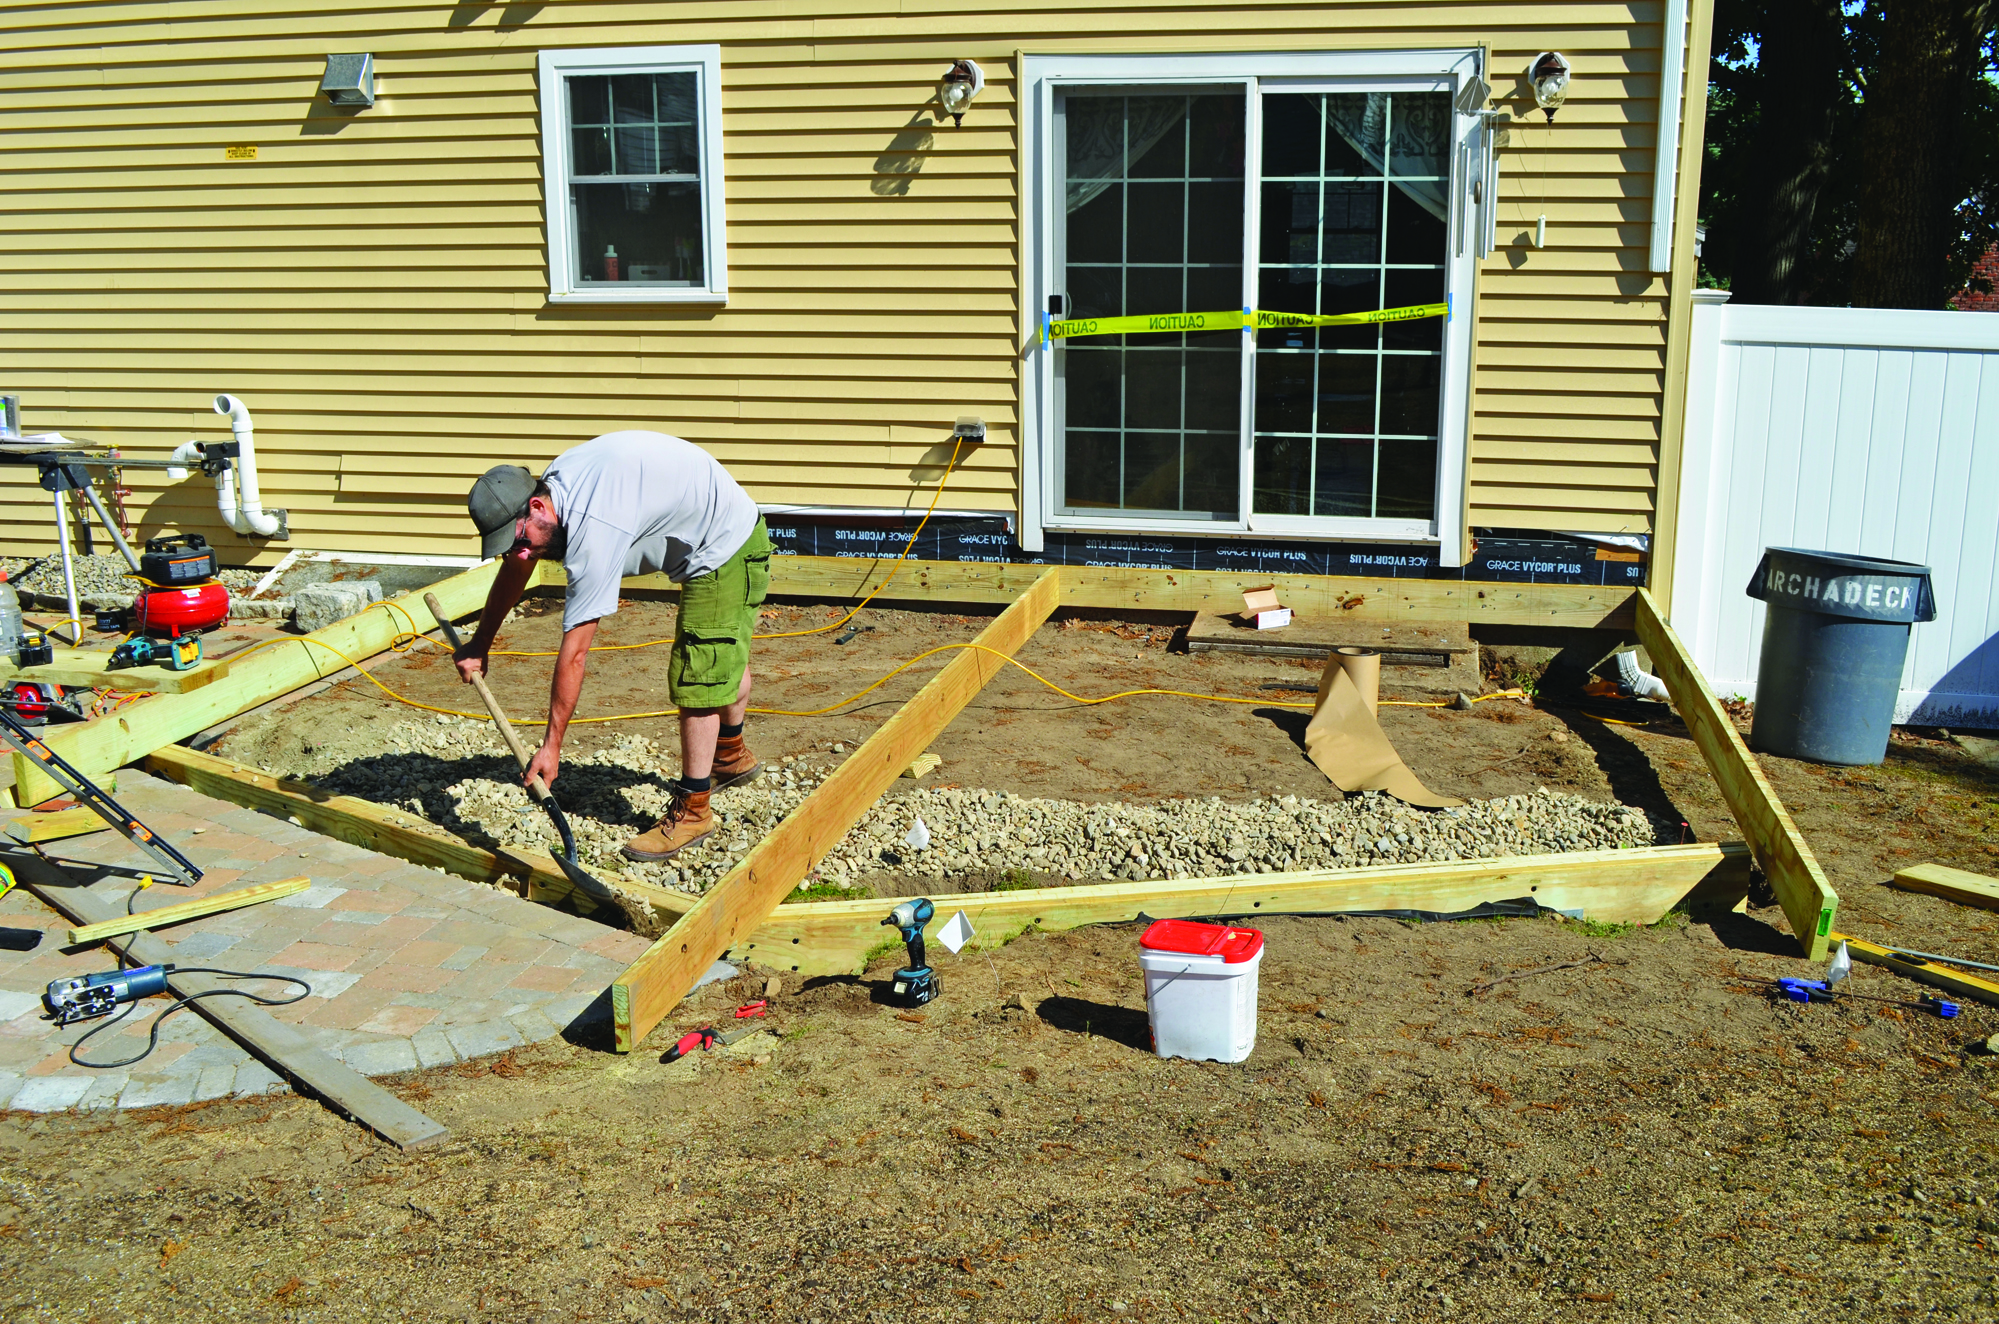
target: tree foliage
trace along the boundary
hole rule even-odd
[[[1717,0],[1702,189],[1702,283],[1733,289],[1744,302],[1938,308],[1966,286],[1973,263],[1999,239],[1999,5],[1992,0]]]

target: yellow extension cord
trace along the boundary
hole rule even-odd
[[[1226,703],[1312,709],[1314,702],[1217,695],[1158,688],[1139,688],[1092,699],[1075,694],[1008,655],[979,643],[954,643],[933,648],[902,663],[859,692],[818,710],[798,710],[752,707],[747,711],[761,715],[808,717],[828,715],[865,697],[914,665],[941,652],[964,649],[983,651],[1022,671],[1077,704],[1096,705],[1141,695],[1157,695]],[[773,639],[811,636],[841,628],[886,588],[904,562],[938,504],[963,446],[959,439],[926,512],[883,581],[844,616],[829,625],[801,631],[753,635],[753,639]],[[419,710],[482,721],[490,720],[489,715],[428,705],[398,693],[341,650],[308,635],[295,639],[272,639],[251,647],[229,660],[236,661],[262,648],[293,642],[310,644],[332,653],[391,698]],[[399,614],[409,627],[391,639],[389,649],[400,653],[419,642],[442,648],[424,635],[409,612],[397,602],[385,601],[371,605]],[[571,717],[570,725],[591,724],[678,716],[678,708],[594,717]],[[669,637],[638,644],[594,646],[588,652],[641,650],[673,641]],[[492,656],[555,657],[559,651],[494,650]],[[1449,707],[1449,702],[1382,701],[1380,706]],[[1525,698],[1523,691],[1509,690],[1473,699]],[[546,719],[520,719],[515,725],[546,725]]]

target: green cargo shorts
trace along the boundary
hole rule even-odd
[[[681,587],[681,602],[669,666],[669,692],[672,702],[681,709],[720,709],[734,703],[747,668],[758,611],[768,592],[771,549],[764,520],[759,518],[744,545],[713,571],[685,582]]]

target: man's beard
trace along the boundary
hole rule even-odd
[[[566,526],[558,524],[551,534],[546,548],[539,554],[542,559],[565,559],[568,535]]]

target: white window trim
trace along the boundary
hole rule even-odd
[[[728,287],[724,195],[724,169],[720,87],[721,47],[716,44],[541,51],[537,65],[541,115],[543,179],[550,302],[562,303],[660,304],[665,303],[726,304]],[[562,80],[570,74],[651,73],[696,71],[701,121],[701,176],[705,280],[702,287],[669,287],[637,285],[624,289],[579,288],[572,277],[571,250],[573,239],[569,201],[570,139]]]
[[[1442,564],[1455,567],[1462,559],[1469,439],[1470,373],[1477,265],[1483,246],[1464,237],[1481,235],[1489,222],[1484,126],[1477,115],[1456,114],[1452,159],[1450,245],[1446,259],[1446,291],[1454,307],[1446,326],[1435,519],[1427,521],[1253,515],[1233,521],[1092,517],[1056,514],[1054,459],[1055,428],[1052,353],[1031,342],[1025,352],[1022,375],[1021,542],[1024,550],[1042,550],[1044,530],[1205,536],[1235,534],[1321,540],[1358,540],[1438,544]],[[1249,130],[1256,128],[1262,84],[1300,86],[1327,79],[1372,90],[1430,82],[1454,94],[1482,70],[1479,48],[1398,51],[1137,55],[1024,55],[1021,70],[1021,187],[1027,210],[1020,271],[1025,329],[1035,342],[1047,293],[1054,281],[1054,96],[1058,86],[1245,83],[1250,100]],[[1246,425],[1241,473],[1244,493],[1239,509],[1248,513],[1254,434]],[[1255,233],[1255,191],[1251,189],[1245,234]],[[1245,269],[1245,294],[1253,294],[1256,272]],[[1253,407],[1252,383],[1245,383],[1245,409]]]

